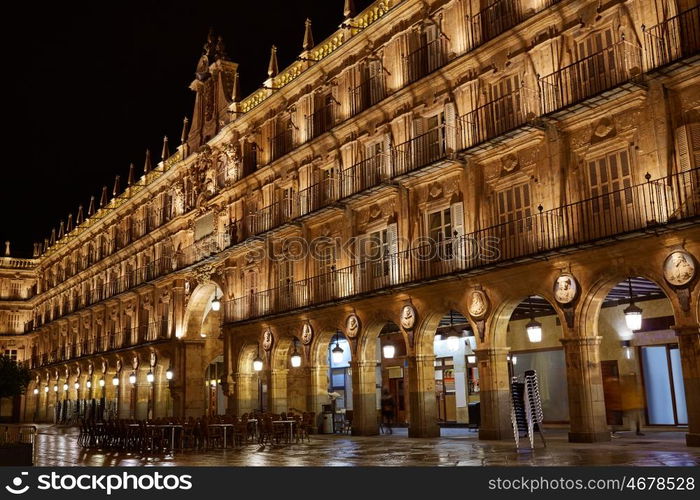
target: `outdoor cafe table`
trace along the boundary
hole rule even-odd
[[[233,428],[235,424],[229,423],[214,423],[209,425],[210,428],[222,428],[223,430],[223,448],[225,449],[227,446],[227,429],[229,428]]]
[[[174,453],[175,447],[175,431],[177,428],[182,429],[184,425],[178,424],[146,424],[145,428],[156,429],[171,429],[171,449]],[[128,427],[140,427],[141,424],[135,423],[131,423]]]
[[[289,443],[293,442],[292,441],[293,435],[293,425],[295,422],[295,420],[275,420],[277,421],[272,421],[273,424],[288,424],[289,428]]]

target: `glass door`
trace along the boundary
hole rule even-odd
[[[641,347],[644,388],[646,397],[647,415],[647,421],[649,425],[687,425],[688,421],[683,380],[681,368],[680,353],[677,345],[672,344],[657,346],[647,346]]]

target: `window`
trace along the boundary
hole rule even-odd
[[[428,214],[428,236],[431,240],[431,244],[436,246],[437,251],[436,256],[441,259],[447,258],[451,258],[452,254],[452,230],[451,211],[449,207],[445,209],[436,211]]]
[[[507,237],[522,233],[532,229],[530,189],[528,184],[519,184],[503,190],[498,193],[498,218],[499,224],[503,225],[503,229]]]
[[[13,361],[17,362],[17,350],[15,349],[6,349],[4,352],[4,356],[9,358]]]
[[[612,208],[618,209],[625,205],[632,204],[631,177],[631,169],[627,150],[620,150],[595,159],[589,160],[587,172],[589,189],[594,213],[610,210]]]
[[[372,277],[378,277],[387,276],[389,273],[389,249],[388,232],[386,228],[382,230],[373,232],[369,236],[369,242],[367,250],[367,256],[372,263]]]
[[[579,62],[578,71],[579,84],[583,86],[582,90],[586,93],[593,93],[606,87],[607,82],[616,82],[616,66],[615,51],[609,49],[613,44],[613,34],[611,29],[607,29],[592,34],[577,43],[577,53]]]
[[[521,96],[519,91],[520,85],[520,79],[518,75],[514,75],[502,79],[490,86],[489,95],[490,103],[489,110],[491,119],[487,121],[487,126],[491,128],[489,131],[490,136],[495,136],[507,131],[517,126],[521,121]]]
[[[692,123],[678,128],[676,135],[676,151],[678,162],[680,172],[685,172],[700,167],[700,123]]]

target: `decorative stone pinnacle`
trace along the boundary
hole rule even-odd
[[[311,19],[307,18],[305,22],[305,32],[303,44],[303,50],[308,51],[314,47],[314,43],[312,31],[312,23]]]
[[[354,1],[352,0],[345,0],[344,6],[344,10],[343,12],[345,19],[349,19],[355,15],[355,10]]]
[[[271,78],[275,77],[279,72],[278,68],[277,55],[277,47],[273,44],[271,48],[271,53],[270,60],[268,68],[268,77]]]
[[[151,158],[150,149],[147,148],[145,153],[144,170],[144,174],[146,174],[152,169]]]
[[[169,149],[168,138],[167,136],[164,136],[163,142],[163,146],[161,154],[161,160],[165,161],[166,160],[170,157],[170,153]]]

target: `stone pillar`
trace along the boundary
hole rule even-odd
[[[206,405],[204,387],[204,371],[202,365],[202,353],[205,343],[203,340],[188,340],[183,343],[183,349],[184,359],[182,364],[185,368],[181,371],[184,379],[182,382],[184,390],[183,394],[184,404],[184,417],[187,418],[191,416],[195,418],[200,417],[206,413]]]
[[[322,366],[305,367],[307,384],[306,397],[306,409],[311,412],[315,412],[318,418],[322,411],[322,405],[329,402],[328,393],[329,386],[328,373],[329,367],[322,364]]]
[[[353,361],[349,362],[352,370],[353,410],[352,435],[377,435],[379,432],[379,427],[377,405],[376,372],[377,362],[373,360],[369,361]]]
[[[409,405],[410,410],[408,431],[409,437],[440,437],[440,429],[438,425],[437,405],[435,389],[435,355],[428,355],[415,355],[407,356],[408,368]]]
[[[688,416],[688,432],[686,435],[686,442],[688,446],[700,446],[700,329],[697,324],[688,326],[673,326],[677,336],[680,352],[686,403]]]
[[[510,415],[511,411],[510,394],[510,383],[507,359],[509,348],[487,348],[476,350],[480,383],[480,407],[481,421],[479,429],[479,438],[485,440],[513,439],[513,430]]]
[[[233,378],[235,383],[235,412],[239,417],[244,413],[249,413],[256,409],[258,405],[257,388],[258,380],[256,375],[249,373],[235,373]]]
[[[571,337],[560,340],[564,346],[567,371],[567,382],[569,402],[570,425],[569,442],[590,442],[610,441],[610,432],[607,425],[600,359],[599,347],[602,337]]]
[[[308,411],[307,406],[307,390],[309,385],[307,381],[310,377],[308,368],[303,367],[289,369],[287,373],[287,391],[286,393],[288,410],[292,408],[296,411],[300,412],[304,411]]]
[[[172,310],[170,316],[172,320],[170,327],[170,337],[172,338],[184,336],[185,332],[184,322],[185,308],[185,297],[184,280],[176,280],[176,281],[172,289],[173,297],[170,306]]]
[[[287,412],[288,408],[287,399],[287,381],[288,369],[272,369],[270,379],[271,383],[268,387],[268,392],[270,403],[269,409],[273,413]]]

